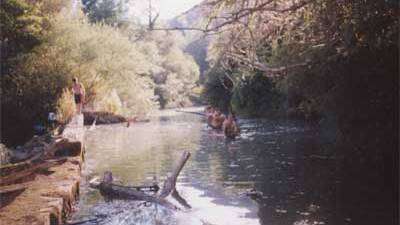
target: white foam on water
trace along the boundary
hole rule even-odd
[[[249,208],[237,206],[234,204],[226,205],[228,204],[216,204],[214,198],[205,196],[205,192],[195,188],[187,186],[179,187],[180,192],[182,196],[190,196],[190,202],[192,209],[176,213],[176,219],[178,223],[177,225],[202,225],[207,224],[230,225],[256,225],[260,224],[259,219],[257,218],[253,218],[246,216],[252,212]]]

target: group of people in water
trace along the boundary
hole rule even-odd
[[[214,129],[222,129],[222,132],[223,130],[225,136],[229,138],[234,138],[238,135],[240,131],[236,121],[236,119],[235,115],[231,112],[230,111],[226,117],[222,112],[220,112],[222,111],[211,106],[207,106],[205,110],[205,112],[207,119],[207,124]]]
[[[235,115],[230,111],[226,117],[219,109],[209,106],[205,107],[205,113],[207,120],[208,125],[214,129],[221,130],[223,131],[225,136],[229,138],[234,138],[238,135],[240,131],[236,121]],[[83,104],[85,103],[85,91],[84,86],[80,83],[76,77],[71,80],[73,81],[72,90],[74,96],[74,100],[76,105],[76,111],[78,115],[82,113]],[[129,127],[131,123],[137,122],[137,117],[132,118],[127,120],[127,127]]]

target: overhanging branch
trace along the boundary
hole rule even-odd
[[[226,57],[240,62],[252,68],[254,68],[267,73],[267,76],[274,76],[278,74],[282,73],[295,68],[308,66],[311,62],[304,62],[292,64],[286,66],[276,67],[272,67],[260,62],[256,60],[250,60],[250,59],[240,55],[232,53],[226,53],[225,55]]]

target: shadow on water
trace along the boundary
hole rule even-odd
[[[277,121],[257,119],[240,119],[241,136],[234,141],[226,141],[222,133],[209,129],[206,125],[202,116],[166,111],[147,124],[137,124],[128,128],[122,125],[98,126],[95,130],[88,133],[86,139],[87,151],[84,175],[87,179],[110,169],[122,183],[130,185],[163,181],[183,150],[191,151],[192,156],[183,170],[178,180],[177,189],[193,208],[172,214],[161,207],[150,204],[138,207],[136,203],[125,201],[105,202],[96,190],[91,190],[84,181],[81,185],[81,195],[77,213],[72,218],[76,220],[92,218],[87,224],[194,224],[239,225],[252,224],[279,225],[292,224],[296,225],[321,224],[377,224],[376,221],[384,221],[391,215],[385,212],[385,205],[355,208],[345,199],[349,196],[341,193],[341,189],[347,182],[340,173],[335,152],[336,145],[326,132],[314,127],[308,127],[303,122],[289,121]],[[263,193],[253,200],[242,193],[253,188]],[[363,220],[361,215],[375,215],[375,220]],[[353,196],[355,202],[364,196]]]

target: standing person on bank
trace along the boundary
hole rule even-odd
[[[84,86],[80,83],[76,77],[75,76],[72,80],[73,82],[72,91],[74,95],[74,98],[76,106],[76,110],[77,114],[81,114],[82,113],[82,109],[85,98],[85,91]]]

